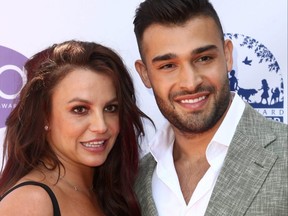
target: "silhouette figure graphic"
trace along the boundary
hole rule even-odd
[[[273,88],[271,90],[272,96],[271,97],[270,104],[271,106],[273,101],[274,103],[274,104],[278,102],[279,102],[280,92],[279,88],[277,86],[274,91]]]
[[[263,92],[261,96],[261,100],[260,103],[263,104],[263,100],[266,100],[266,104],[268,105],[269,92],[268,91],[270,88],[269,87],[266,79],[263,79],[262,82],[262,86],[260,90],[259,88],[259,92],[261,90],[263,90]]]
[[[235,75],[235,70],[231,70],[230,73],[229,84],[230,82],[230,90],[232,91],[236,91],[238,88],[238,80],[236,76]]]

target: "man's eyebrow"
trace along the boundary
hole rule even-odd
[[[163,61],[172,59],[177,57],[177,55],[173,53],[169,53],[161,55],[155,57],[152,59],[152,63],[158,62],[159,61]],[[198,54],[209,50],[218,49],[217,46],[213,45],[209,45],[205,46],[197,48],[190,53],[192,54]]]
[[[192,51],[192,54],[197,54],[202,53],[209,50],[218,49],[218,47],[214,45],[209,45],[201,47],[200,47]]]
[[[157,56],[152,59],[152,63],[154,63],[158,61],[163,61],[175,58],[177,55],[172,53],[168,53],[166,54]]]

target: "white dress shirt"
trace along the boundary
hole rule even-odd
[[[160,216],[184,216],[188,215],[199,216],[204,216],[211,195],[225,158],[229,146],[236,129],[238,123],[243,113],[245,106],[245,104],[236,93],[225,118],[211,141],[207,147],[206,152],[206,156],[210,167],[199,182],[187,206],[185,201],[180,186],[173,160],[173,148],[175,136],[171,126],[168,122],[164,125],[163,129],[156,134],[150,145],[150,151],[157,162],[157,165],[152,178],[152,186],[153,196],[159,215]]]

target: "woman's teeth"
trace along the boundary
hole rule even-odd
[[[103,146],[104,142],[105,141],[100,141],[96,142],[82,142],[82,145],[88,148],[95,148]]]

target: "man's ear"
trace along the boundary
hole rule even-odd
[[[226,61],[227,69],[229,73],[232,69],[233,65],[233,45],[231,40],[225,40],[224,45],[224,49]]]
[[[147,88],[151,88],[151,83],[147,73],[147,69],[145,64],[144,64],[142,60],[137,60],[135,63],[135,67],[142,80],[142,81]]]

